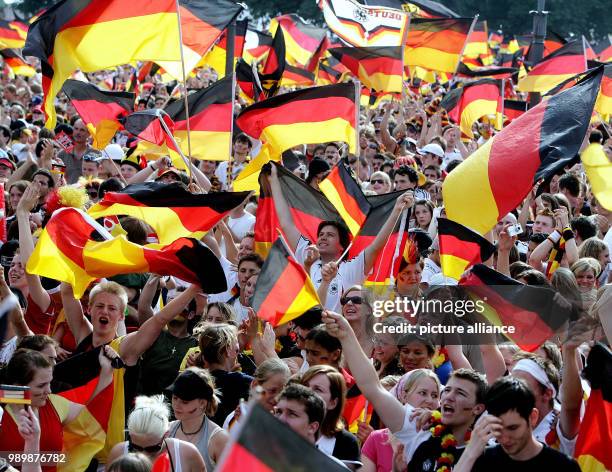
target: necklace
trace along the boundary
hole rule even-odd
[[[438,411],[434,411],[432,417],[434,426],[429,429],[433,437],[440,438],[440,444],[442,451],[439,457],[436,459],[435,466],[440,466],[434,471],[439,472],[450,472],[455,462],[455,456],[448,450],[456,447],[457,443],[455,436],[451,433],[444,434],[447,428],[441,424],[441,413]],[[469,441],[470,431],[468,431],[465,437],[466,441]]]
[[[183,424],[181,420],[180,424],[180,428],[182,433],[187,436],[193,436],[199,433],[202,429],[205,423],[206,419],[206,415],[204,415],[203,419],[199,428],[195,432],[189,433],[185,432],[183,428]]]

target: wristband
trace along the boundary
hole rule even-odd
[[[550,234],[547,239],[548,239],[555,244],[561,239],[561,234],[558,230],[554,230],[553,233]]]
[[[569,228],[565,228],[563,231],[563,239],[566,241],[568,241],[574,238],[574,232]]]

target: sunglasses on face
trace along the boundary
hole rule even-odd
[[[373,184],[384,184],[384,180],[373,179],[375,180],[370,180],[370,183]]]
[[[346,305],[349,301],[353,303],[355,305],[359,305],[363,304],[364,300],[361,296],[350,296],[348,297],[342,297],[340,301],[340,302],[342,306]]]
[[[163,446],[163,441],[156,445],[149,446],[143,447],[135,444],[130,441],[128,443],[128,452],[142,452],[152,454],[156,454],[160,452]]]

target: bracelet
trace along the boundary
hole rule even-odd
[[[548,239],[555,244],[560,240],[562,235],[560,234],[558,230],[554,230],[547,238]]]
[[[563,237],[566,242],[574,238],[574,232],[569,228],[567,228],[563,230]]]

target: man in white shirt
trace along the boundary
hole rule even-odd
[[[246,134],[242,133],[234,138],[232,147],[233,153],[232,159],[229,161],[221,161],[214,173],[221,183],[223,190],[229,190],[231,184],[248,163],[248,158],[253,146],[251,141]]]
[[[349,231],[343,223],[332,221],[325,221],[320,224],[317,233],[318,237],[315,243],[309,241],[297,230],[289,207],[284,197],[278,180],[276,167],[272,165],[272,171],[269,177],[273,197],[280,226],[291,249],[295,251],[296,260],[305,266],[314,284],[318,288],[323,282],[322,269],[326,267],[336,273],[329,283],[324,303],[325,308],[340,311],[340,299],[343,292],[348,288],[362,283],[371,270],[378,254],[388,239],[402,211],[412,206],[414,200],[412,191],[408,191],[397,199],[396,203],[390,215],[373,242],[354,258],[337,262],[345,251],[349,244]]]

